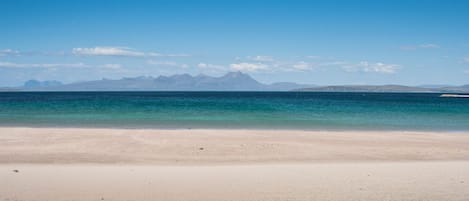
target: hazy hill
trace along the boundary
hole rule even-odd
[[[124,78],[116,80],[105,79],[92,81],[80,82],[68,84],[52,84],[52,82],[48,82],[28,81],[25,85],[25,90],[56,91],[286,91],[304,87],[310,87],[313,85],[302,85],[294,83],[284,83],[264,84],[257,81],[247,74],[240,72],[231,72],[219,77],[215,77],[203,75],[192,76],[188,74],[179,74],[170,76],[146,77],[145,76],[130,78]]]
[[[439,92],[442,90],[436,89],[419,87],[415,87],[400,85],[340,85],[338,86],[327,86],[307,88],[295,89],[298,91],[307,91],[328,92]]]
[[[441,91],[448,92],[456,92],[465,93],[469,93],[469,85],[464,85],[462,86],[445,87],[439,89],[443,90]]]
[[[347,85],[325,86],[305,85],[289,82],[281,82],[270,84],[264,84],[257,81],[247,74],[240,72],[231,72],[219,77],[214,77],[201,74],[196,76],[188,74],[178,74],[170,76],[159,76],[157,77],[145,76],[117,79],[116,80],[106,79],[65,84],[55,81],[43,81],[31,80],[26,82],[23,87],[7,88],[0,88],[0,91],[15,91],[19,90],[26,91],[305,91],[328,92],[416,92],[429,93],[433,92],[438,93],[469,93],[469,85],[458,86],[438,85],[407,86],[401,85]]]

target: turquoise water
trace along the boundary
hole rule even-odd
[[[469,99],[459,98],[441,98],[439,94],[409,93],[332,93],[310,92],[5,92],[0,94],[0,126],[65,127],[105,127],[138,128],[246,128],[336,130],[432,130],[469,131]]]

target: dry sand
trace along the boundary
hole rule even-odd
[[[438,160],[469,160],[469,133],[452,133],[398,132],[339,132],[247,130],[154,130],[110,129],[78,129],[56,128],[0,128],[0,163],[111,163],[134,164],[191,164],[250,163],[318,162],[331,161],[405,161]]]
[[[271,200],[308,200],[356,201],[361,200],[404,201],[469,201],[469,133],[391,132],[346,132],[239,130],[135,130],[113,129],[37,128],[0,128],[0,201],[38,201],[105,200],[140,201],[155,200],[170,201],[199,200],[203,201],[248,200],[266,201]]]

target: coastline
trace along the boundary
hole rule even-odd
[[[186,131],[197,130],[201,131],[205,130],[236,131],[264,131],[287,132],[293,131],[294,132],[310,132],[323,133],[327,132],[338,133],[344,133],[348,132],[357,133],[413,133],[417,134],[432,133],[461,134],[469,134],[469,130],[461,129],[433,129],[393,128],[366,128],[362,127],[352,128],[325,128],[319,127],[315,128],[303,127],[289,127],[283,126],[273,127],[247,126],[227,127],[221,126],[217,127],[211,126],[159,126],[148,126],[136,125],[132,126],[124,125],[58,125],[54,124],[48,125],[26,125],[22,124],[16,125],[0,125],[0,129],[9,129],[14,128],[19,129],[23,128],[32,129],[78,129],[117,130],[126,130],[169,131]]]

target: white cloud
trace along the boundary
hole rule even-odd
[[[145,56],[145,53],[132,50],[132,49],[124,47],[95,47],[93,48],[73,48],[72,53],[76,55],[87,56],[122,56],[137,57],[141,57]]]
[[[464,59],[463,57],[463,62],[465,63],[469,63],[469,57],[465,57]]]
[[[191,55],[187,54],[163,54],[151,52],[147,53],[144,53],[145,56],[150,57],[188,57]]]
[[[145,52],[137,51],[131,48],[125,47],[95,47],[91,48],[73,48],[71,52],[75,55],[84,56],[110,56],[131,57],[183,57],[188,56],[190,55],[184,54],[163,54],[152,52]]]
[[[374,73],[394,74],[399,68],[401,66],[394,64],[385,64],[380,62],[374,63],[370,63],[366,61],[365,61],[360,62],[360,63],[352,65],[346,65],[342,67],[345,71],[350,72],[357,72]]]
[[[8,49],[3,49],[5,50],[0,50],[0,56],[16,56],[20,55],[20,52],[16,50]]]
[[[62,56],[66,55],[66,52],[64,51],[53,52],[45,51],[21,51],[10,49],[3,49],[5,50],[0,50],[0,57],[5,56]]]
[[[347,64],[347,62],[343,61],[331,61],[327,62],[323,62],[318,64],[320,66],[342,66]]]
[[[429,49],[438,48],[441,46],[434,44],[423,44],[419,45],[420,48]]]
[[[344,71],[351,72],[376,73],[389,74],[394,74],[402,67],[396,64],[389,64],[381,62],[370,62],[366,61],[358,62],[351,62],[336,60],[325,59],[324,62],[322,57],[321,60],[313,61],[308,60],[290,61],[272,60],[272,62],[242,62],[234,63],[229,65],[230,70],[241,71],[254,72],[258,71],[279,72],[307,72],[324,69],[337,68],[343,69]],[[200,68],[208,68],[210,64],[201,63],[197,66]],[[319,57],[311,56],[312,59]],[[246,57],[251,59],[256,57]]]
[[[321,57],[322,56],[311,55],[310,56],[306,56],[306,58],[311,59],[320,59]]]
[[[295,70],[304,71],[312,70],[314,67],[314,65],[313,64],[302,61],[300,61],[292,65]]]
[[[119,64],[102,64],[104,65],[100,65],[99,67],[107,69],[119,69],[123,67]]]
[[[197,66],[200,68],[208,68],[209,64],[203,63],[199,63]]]
[[[13,68],[50,68],[63,67],[74,68],[89,67],[89,66],[83,63],[28,63],[30,64],[25,63],[21,63],[5,62],[0,62],[0,67]]]
[[[221,65],[210,64],[206,63],[199,63],[197,66],[198,68],[205,69],[221,70],[225,70],[225,67]]]
[[[160,53],[160,56],[167,57],[189,57],[192,55],[186,54],[163,54],[161,55]]]
[[[230,66],[231,70],[238,71],[246,71],[253,72],[261,70],[267,70],[268,68],[268,66],[264,64],[260,63],[250,63],[242,62],[244,63],[240,63],[230,64]]]
[[[299,61],[295,62],[283,62],[285,63],[276,62],[271,65],[273,70],[291,72],[302,72],[311,71],[319,69],[323,69],[339,67],[345,68],[343,67],[345,66],[349,67],[352,66],[356,68],[356,64],[354,65],[344,61],[332,61],[314,62]],[[359,70],[354,70],[357,71]]]
[[[190,67],[186,64],[180,64],[175,62],[169,61],[159,61],[149,60],[148,59],[147,64],[151,65],[162,66],[178,67],[181,68],[187,68]]]
[[[274,60],[272,56],[248,56],[248,58],[247,56],[248,60],[259,62],[270,62],[274,61]]]
[[[440,48],[440,46],[436,44],[427,43],[427,44],[414,45],[406,46],[402,46],[401,49],[404,50],[409,50],[426,49],[435,49]]]
[[[107,69],[118,69],[122,68],[121,64],[110,64],[94,65],[90,65],[82,63],[22,63],[4,62],[0,62],[0,67],[9,68],[61,68],[88,68],[95,67]]]
[[[252,72],[259,71],[282,72],[301,72],[314,70],[314,68],[318,66],[314,63],[307,62],[303,61],[288,61],[284,62],[282,61],[272,60],[272,62],[242,62],[238,63],[230,64],[230,69],[236,71],[247,71]]]

